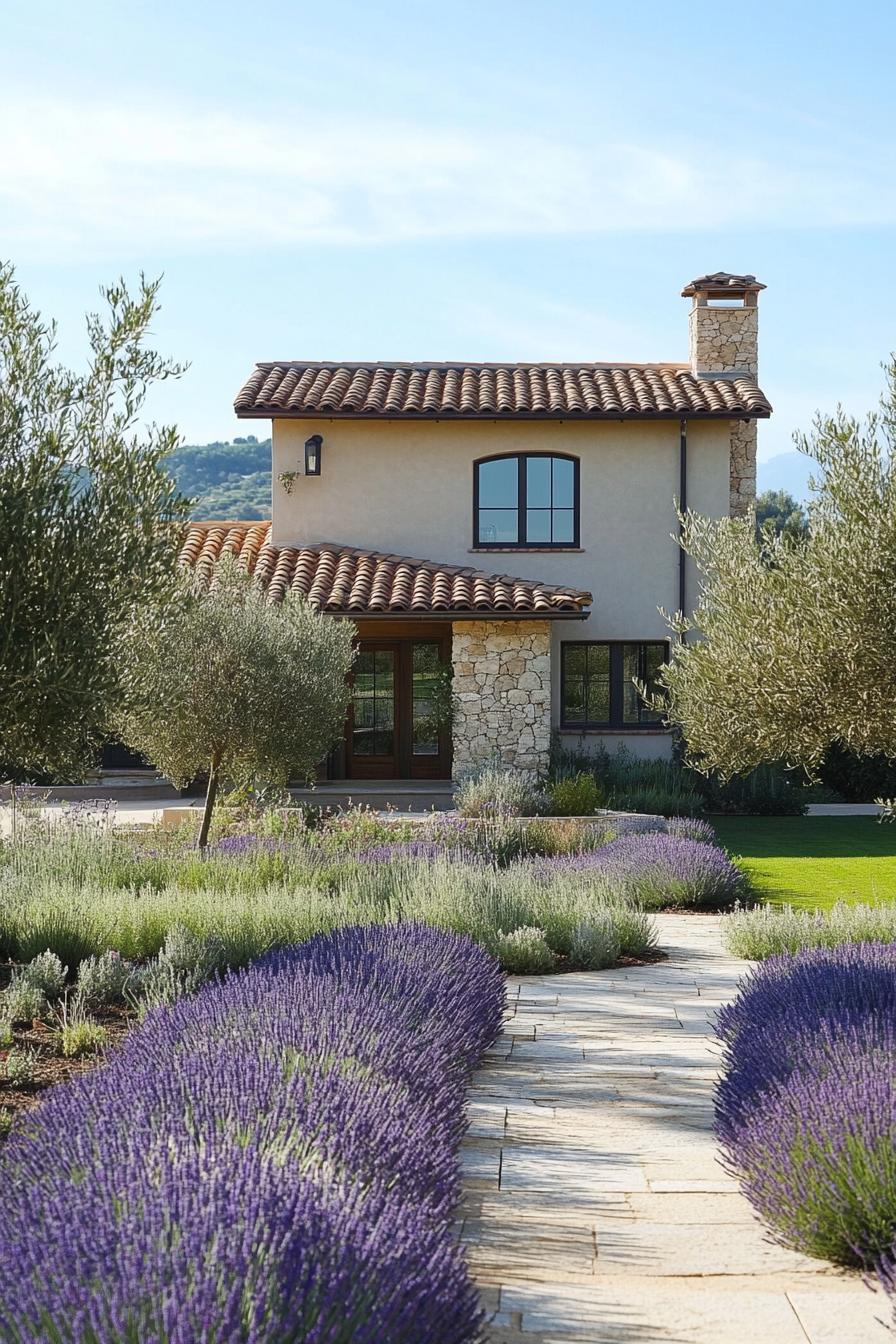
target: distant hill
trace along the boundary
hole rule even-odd
[[[818,466],[808,457],[802,453],[794,451],[777,455],[765,461],[759,461],[757,469],[757,490],[760,494],[770,490],[777,491],[784,491],[801,503],[809,499],[808,478],[814,471],[818,475]]]
[[[229,442],[216,442],[203,445],[184,445],[176,449],[169,460],[169,468],[183,494],[197,498],[192,515],[199,519],[246,520],[271,518],[271,439],[258,441],[255,435]]]

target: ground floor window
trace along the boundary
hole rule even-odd
[[[658,672],[668,657],[668,641],[631,642],[625,641],[566,641],[561,646],[561,726],[576,729],[594,728],[631,729],[662,723],[662,715],[644,704],[634,683],[642,682],[652,690],[658,689]]]

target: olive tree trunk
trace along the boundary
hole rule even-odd
[[[197,842],[197,847],[202,854],[207,847],[212,814],[219,786],[219,775],[221,759],[220,753],[215,753],[212,757],[202,819]]]

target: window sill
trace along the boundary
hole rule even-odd
[[[563,553],[585,553],[585,548],[572,546],[553,546],[547,545],[515,546],[500,546],[474,547],[468,548],[468,553],[473,554],[517,553],[522,554],[535,553],[540,554]]]
[[[673,730],[659,725],[625,727],[627,728],[609,727],[590,727],[568,726],[561,724],[558,731],[565,734],[577,736],[618,736],[622,737],[635,736],[669,736]]]

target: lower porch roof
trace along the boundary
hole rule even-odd
[[[360,549],[333,542],[299,547],[276,547],[271,542],[271,522],[234,522],[202,521],[188,524],[179,558],[181,564],[194,570],[204,587],[213,586],[217,567],[223,556],[230,555],[258,579],[272,602],[281,601],[289,591],[303,594],[314,608],[329,614],[356,617],[396,616],[455,619],[584,619],[593,596],[588,591],[511,576],[489,574],[467,567]]]

